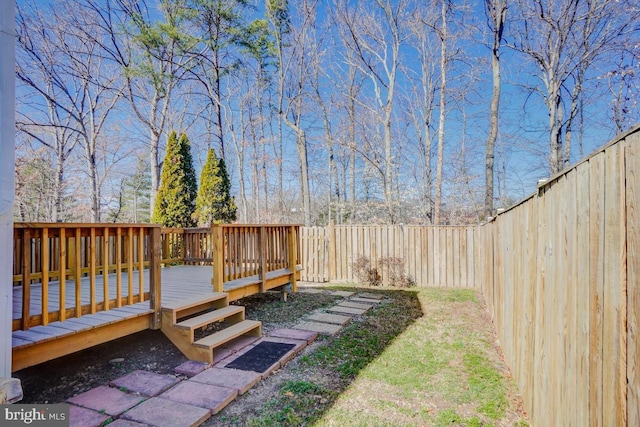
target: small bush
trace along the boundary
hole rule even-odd
[[[390,285],[395,287],[404,288],[408,288],[416,286],[415,280],[409,275],[405,274],[404,259],[397,257],[384,257],[377,260],[376,264],[387,270]],[[361,285],[374,286],[378,286],[382,284],[382,279],[377,267],[371,267],[371,259],[365,256],[358,256],[356,260],[352,265],[353,270]]]
[[[387,269],[389,279],[391,286],[402,288],[408,288],[416,286],[415,280],[409,275],[405,274],[404,261],[402,258],[396,257],[385,257],[378,260],[378,262],[382,267]]]
[[[365,256],[358,256],[355,262],[351,265],[358,280],[359,284],[369,286],[379,286],[381,283],[381,277],[376,268],[371,267],[371,263],[369,258]]]

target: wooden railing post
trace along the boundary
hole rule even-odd
[[[266,226],[259,226],[258,247],[259,245],[259,257],[258,261],[259,265],[259,272],[258,272],[260,280],[260,293],[264,293],[266,285],[268,268],[267,267],[267,251],[268,241],[267,230]]]
[[[212,262],[213,272],[212,283],[214,292],[223,292],[223,287],[225,271],[224,260],[224,243],[223,228],[218,224],[211,224],[211,232],[213,245]]]
[[[297,270],[297,264],[298,244],[297,239],[296,226],[289,226],[288,229],[287,249],[288,253],[288,265],[291,272],[290,279],[291,286],[292,288],[292,292],[297,292],[297,282],[296,278]]]
[[[150,301],[150,307],[153,311],[150,323],[150,329],[155,330],[160,329],[161,325],[161,274],[160,270],[162,255],[162,243],[161,230],[160,226],[156,226],[151,229],[149,236],[149,279]]]

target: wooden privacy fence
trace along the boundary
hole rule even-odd
[[[640,127],[620,137],[574,167],[554,177],[540,187],[538,192],[479,229],[475,241],[493,255],[477,263],[476,279],[481,287],[494,320],[503,350],[521,392],[533,426],[640,426]]]
[[[476,287],[482,290],[510,367],[533,426],[640,426],[640,127],[636,127],[570,169],[541,184],[536,193],[484,225],[470,228],[394,226],[342,226],[302,229],[302,281],[355,281],[351,265],[360,254],[375,259],[391,256],[404,258],[406,272],[416,279],[418,286]]]
[[[358,278],[353,265],[361,257],[368,258],[371,267],[377,270],[384,284],[389,284],[389,270],[382,265],[390,258],[397,258],[403,261],[405,273],[411,276],[419,286],[475,287],[475,260],[484,255],[483,250],[475,244],[476,233],[474,227],[445,227],[390,225],[342,225],[329,227],[302,227],[301,232],[302,269],[301,280],[315,282],[339,281],[357,282]]]
[[[159,308],[160,227],[148,225],[63,224],[15,223],[14,228],[14,241],[13,250],[14,266],[13,277],[14,289],[18,290],[21,317],[13,321],[12,330],[26,330],[31,327],[65,319],[108,310],[112,308],[149,300]],[[82,303],[87,299],[82,286],[83,282],[88,282],[88,303]],[[49,301],[49,295],[56,295],[57,301]],[[31,295],[39,295],[39,301],[33,301]],[[145,267],[149,268],[150,274],[144,275]],[[117,273],[114,277],[109,278],[109,273]],[[115,296],[109,295],[115,288]]]

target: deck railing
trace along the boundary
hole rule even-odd
[[[298,240],[300,231],[300,227],[296,225],[242,225],[216,224],[211,227],[213,263],[213,279],[214,291],[222,291],[223,283],[258,275],[261,282],[261,293],[265,283],[269,272],[287,268],[291,270],[293,279],[292,284],[295,290],[295,271],[300,258]]]
[[[159,313],[160,303],[160,274],[161,230],[159,226],[120,224],[116,225],[68,223],[62,224],[40,223],[15,223],[14,228],[14,266],[13,277],[14,289],[20,288],[21,317],[13,321],[12,329],[17,330],[64,320],[148,300],[155,313]],[[149,268],[148,281],[145,287],[145,268]],[[49,300],[50,295],[58,295],[58,301]],[[39,295],[39,301],[32,301],[32,295]],[[81,286],[88,282],[88,291]],[[117,273],[114,278],[110,273]]]
[[[295,272],[301,258],[299,245],[300,227],[295,225],[214,225],[210,228],[162,229],[158,225],[140,224],[16,223],[14,229],[14,263],[13,280],[21,315],[13,320],[12,330],[26,330],[32,327],[107,310],[129,304],[150,300],[154,311],[158,314],[160,306],[160,266],[176,264],[199,265],[213,265],[212,284],[215,291],[223,292],[223,283],[258,275],[261,293],[271,271],[287,269],[291,270],[292,284],[295,290]]]

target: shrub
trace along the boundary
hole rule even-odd
[[[379,286],[381,283],[381,277],[378,272],[376,268],[371,266],[370,258],[359,255],[356,259],[351,265],[358,280],[359,284],[363,285],[372,286]]]

